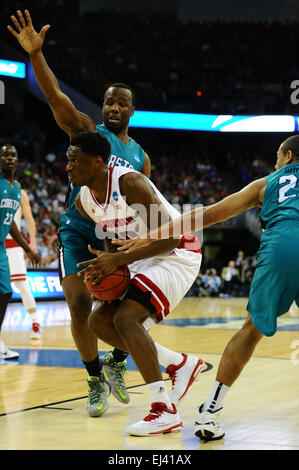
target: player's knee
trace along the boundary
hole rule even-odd
[[[253,342],[257,342],[258,341],[262,338],[263,334],[259,331],[253,323],[251,317],[249,316],[242,327],[243,331],[245,331],[248,338],[250,340]]]
[[[105,316],[100,315],[102,314],[96,310],[92,311],[88,318],[88,325],[91,330],[97,334],[105,329],[105,326],[108,321],[105,317]]]
[[[113,322],[116,329],[120,335],[130,334],[133,330],[143,322],[143,319],[141,319],[138,313],[132,311],[128,312],[127,310],[118,310],[113,317]]]
[[[96,333],[99,322],[98,316],[94,313],[96,312],[92,312],[89,316],[87,322],[88,320],[88,326],[91,330],[92,331]]]
[[[118,312],[117,310],[113,318],[113,322],[116,329],[120,334],[124,334],[125,333],[134,327],[135,319],[130,316],[132,315],[125,315],[122,311]]]
[[[88,318],[88,325],[91,330],[100,338],[105,338],[107,331],[111,329],[111,323],[112,313],[114,312],[114,308],[106,304],[107,305],[99,305],[95,307],[95,308],[91,313]]]
[[[72,320],[79,323],[85,323],[90,315],[92,304],[91,298],[90,298],[89,294],[83,293],[74,293],[68,300],[68,307],[69,307]]]

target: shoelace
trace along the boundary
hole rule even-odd
[[[32,326],[33,333],[34,331],[35,333],[39,332],[39,325],[38,323],[33,323]]]
[[[90,404],[93,404],[99,401],[100,398],[101,400],[101,394],[104,393],[104,383],[100,382],[101,381],[97,381],[95,382],[89,382],[89,400]]]
[[[126,371],[126,365],[125,367],[126,361],[126,360],[122,362],[118,362],[114,361],[113,357],[111,356],[107,356],[104,362],[106,365],[124,372]]]
[[[170,377],[172,382],[173,387],[174,386],[176,378],[176,372],[177,368],[176,366],[171,364],[167,367],[166,372]]]
[[[119,386],[123,388],[124,389],[126,389],[125,385],[123,383],[123,376],[126,371],[126,369],[125,364],[114,362],[112,361],[114,360],[108,360],[110,361],[106,361],[107,366],[110,366],[113,370],[113,372],[118,380],[120,381]]]
[[[144,421],[151,421],[156,419],[159,418],[166,409],[166,405],[162,404],[158,403],[160,404],[155,404],[151,409],[149,413],[144,419]]]

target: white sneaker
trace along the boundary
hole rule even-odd
[[[218,440],[224,438],[225,433],[215,421],[215,417],[219,416],[219,411],[223,408],[221,408],[214,412],[206,411],[202,411],[203,407],[203,403],[199,409],[199,413],[196,419],[194,426],[194,432],[197,437],[202,439],[203,441]]]
[[[193,356],[182,353],[183,361],[178,365],[171,364],[166,368],[166,372],[170,377],[172,381],[172,391],[170,395],[170,402],[178,406],[185,396],[194,382],[198,374],[202,371],[205,364],[203,360]]]
[[[128,434],[135,436],[155,436],[177,431],[179,431],[184,427],[174,404],[172,404],[172,409],[168,409],[166,404],[161,402],[153,402],[149,415],[144,418],[144,419],[133,424],[128,427]]]
[[[15,351],[10,350],[7,348],[2,340],[0,340],[0,359],[15,359],[19,357],[19,353]]]
[[[36,322],[33,322],[32,325],[32,329],[30,337],[30,339],[41,339],[42,334],[42,330],[40,324]]]

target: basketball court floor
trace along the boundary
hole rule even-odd
[[[101,418],[90,418],[86,411],[87,387],[87,375],[71,336],[69,312],[65,301],[38,302],[37,306],[42,320],[43,336],[41,341],[30,341],[30,319],[21,303],[10,303],[2,330],[2,338],[8,346],[20,353],[20,359],[0,362],[0,450],[120,450],[124,451],[153,450],[201,451],[210,450],[299,450],[299,309],[292,307],[290,311],[279,319],[279,330],[273,338],[264,338],[258,346],[252,359],[226,397],[221,416],[221,424],[226,433],[224,439],[205,444],[193,435],[193,425],[198,407],[207,397],[214,380],[221,355],[227,342],[241,326],[246,316],[246,299],[219,299],[186,297],[163,324],[151,329],[152,338],[167,347],[201,357],[206,361],[206,369],[198,377],[191,390],[178,409],[185,428],[181,432],[168,434],[158,437],[129,437],[126,431],[129,424],[146,416],[149,410],[149,394],[133,361],[129,357],[126,381],[131,400],[128,405],[122,405],[113,396],[109,397],[110,408]],[[106,344],[99,342],[100,354],[110,349]],[[168,376],[162,372],[169,391],[171,386]]]

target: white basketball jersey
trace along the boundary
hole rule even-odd
[[[86,186],[80,188],[80,201],[86,213],[94,220],[97,225],[97,230],[101,226],[104,232],[111,232],[118,238],[132,238],[146,233],[147,231],[145,210],[142,205],[133,205],[129,206],[126,202],[125,197],[122,196],[119,185],[119,179],[124,175],[131,172],[139,173],[134,170],[123,167],[108,167],[108,182],[106,200],[103,206],[96,199],[91,189]],[[180,213],[167,201],[151,181],[148,181],[171,219],[180,218]],[[158,211],[154,204],[151,213],[151,229],[156,228],[158,223]]]
[[[150,303],[155,313],[150,315],[143,324],[146,330],[150,328],[153,323],[160,323],[181,300],[193,284],[200,268],[201,260],[201,251],[199,242],[193,234],[189,236],[180,237],[180,245],[171,252],[133,262],[129,267],[131,278],[131,285],[142,292],[149,292]],[[85,212],[97,223],[97,227],[102,226],[104,236],[106,231],[112,232],[112,236],[123,238],[131,238],[141,232],[146,233],[146,214],[142,215],[142,207],[129,206],[120,191],[119,180],[124,174],[137,171],[123,167],[109,167],[108,172],[108,183],[105,204],[101,206],[94,196],[92,190],[85,186],[80,189],[80,200]],[[167,218],[174,219],[180,217],[180,213],[172,207],[153,184],[148,180],[155,193],[160,201]],[[154,217],[153,229],[158,219],[154,207]],[[152,210],[150,216],[152,226]]]

